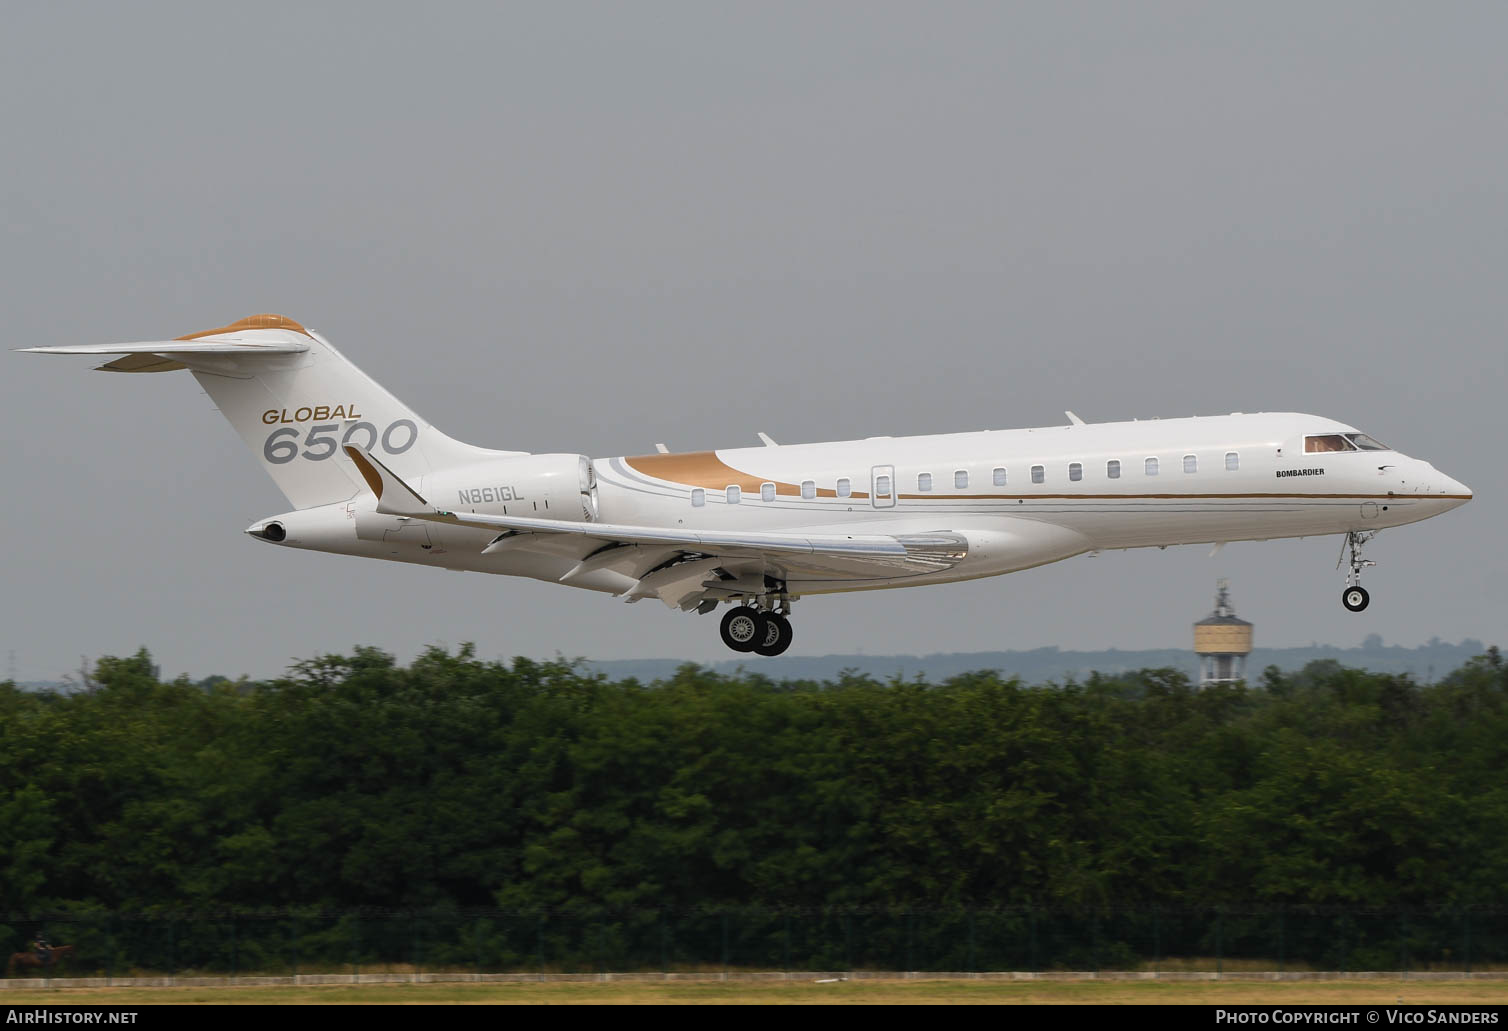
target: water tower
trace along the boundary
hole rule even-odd
[[[1244,679],[1245,662],[1253,647],[1253,624],[1236,616],[1228,598],[1228,581],[1223,578],[1217,581],[1217,593],[1215,609],[1210,616],[1194,624],[1194,648],[1200,659],[1200,685],[1231,682]]]

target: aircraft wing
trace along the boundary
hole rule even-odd
[[[657,596],[668,605],[688,609],[726,597],[763,591],[764,572],[786,580],[794,574],[812,578],[887,578],[946,570],[968,556],[968,538],[947,530],[898,535],[812,534],[796,532],[720,531],[572,521],[451,511],[435,508],[363,448],[347,445],[345,450],[376,496],[378,513],[499,532],[483,553],[533,546],[555,551],[554,543],[574,542],[578,564],[560,578],[565,582],[597,568],[615,568],[638,581],[625,597]]]

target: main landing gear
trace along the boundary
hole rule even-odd
[[[1350,569],[1346,579],[1346,587],[1342,595],[1342,601],[1345,608],[1353,612],[1363,611],[1369,605],[1369,593],[1360,586],[1361,569],[1377,565],[1374,561],[1362,559],[1363,546],[1375,536],[1377,531],[1349,531],[1347,535],[1337,567],[1343,562],[1348,549],[1350,554]]]
[[[764,656],[776,656],[788,650],[793,638],[793,628],[786,614],[789,610],[789,602],[784,602],[782,612],[771,609],[764,611],[750,605],[735,607],[725,614],[720,624],[720,634],[724,643],[734,651],[755,653]]]

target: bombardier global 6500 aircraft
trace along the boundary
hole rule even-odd
[[[1008,573],[1099,550],[1341,534],[1350,559],[1342,603],[1353,612],[1367,608],[1362,547],[1380,529],[1420,521],[1470,501],[1471,491],[1424,460],[1408,457],[1344,423],[1317,416],[1278,412],[1086,425],[1074,415],[1064,426],[780,446],[766,436],[762,447],[596,459],[574,454],[535,454],[475,447],[447,437],[360,371],[320,335],[281,315],[261,315],[173,340],[26,349],[49,354],[120,355],[99,369],[137,374],[188,369],[234,426],[295,509],[254,523],[245,532],[275,546],[535,578],[706,614],[729,602],[719,631],[733,650],[776,656],[792,643],[791,604],[803,595],[932,584]]]

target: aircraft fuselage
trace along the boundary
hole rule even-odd
[[[939,529],[962,531],[977,543],[966,559],[949,569],[896,576],[791,577],[786,588],[792,595],[946,582],[1007,573],[1091,551],[1309,536],[1374,530],[1416,522],[1458,507],[1472,496],[1469,489],[1424,461],[1388,449],[1306,453],[1306,438],[1357,433],[1346,424],[1311,415],[1262,413],[859,440],[594,459],[591,516],[602,523],[712,530],[901,533]],[[578,558],[509,550],[480,554],[490,532],[463,527],[415,527],[409,543],[397,519],[386,541],[359,541],[351,530],[364,499],[277,518],[313,524],[295,546],[556,581]],[[416,489],[456,510],[531,515],[561,512],[563,493],[499,482],[484,501],[480,487],[434,495],[428,485],[445,483],[444,473],[420,477]],[[628,585],[623,575],[606,569],[571,584],[619,593]]]

